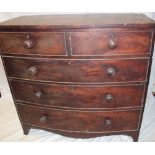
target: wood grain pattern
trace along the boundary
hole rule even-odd
[[[3,58],[5,63],[7,73],[9,77],[13,77],[18,78],[30,80],[52,81],[57,82],[68,82],[72,83],[76,82],[87,83],[98,83],[123,82],[142,81],[146,81],[147,70],[148,66],[148,58],[136,59],[119,59],[107,60],[109,59],[104,60],[100,59],[101,60],[85,60],[81,59],[77,60],[67,59],[69,60],[49,59],[33,59],[17,58],[5,57]],[[109,68],[113,68],[115,70],[115,74],[112,76],[108,75],[107,71]],[[37,71],[33,76],[29,71],[31,67],[35,67]]]
[[[51,129],[46,127],[33,125],[27,124],[23,124],[25,131],[24,129],[24,133],[26,132],[25,136],[26,135],[30,132],[26,133],[31,129],[39,129],[51,132],[53,133],[62,135],[68,137],[77,138],[81,137],[79,138],[94,138],[104,136],[119,135],[127,135],[132,137],[134,142],[137,142],[139,137],[139,131],[137,130],[125,131],[121,131],[117,132],[119,131],[105,132],[83,132],[67,131],[55,129]],[[116,141],[115,139],[114,141]]]
[[[72,137],[77,137],[86,138],[104,135],[117,134],[126,134],[130,135],[137,141],[141,124],[149,80],[152,58],[155,22],[143,15],[133,14],[82,14],[80,15],[64,15],[42,16],[20,17],[0,24],[0,42],[2,58],[7,76],[22,126],[25,135],[29,133],[30,128],[37,128]]]
[[[18,142],[16,141],[21,142],[27,141],[31,142],[35,141],[36,142],[41,141],[43,142],[48,141],[54,142],[59,141],[78,141],[80,140],[78,139],[74,139],[76,136],[76,138],[80,137],[87,138],[94,137],[98,137],[91,140],[92,142],[95,141],[116,141],[116,139],[120,141],[127,141],[132,142],[132,138],[125,136],[121,136],[124,135],[131,135],[134,137],[136,131],[138,136],[138,130],[135,131],[106,133],[96,133],[98,134],[90,133],[82,133],[58,131],[54,130],[49,130],[46,128],[35,126],[24,124],[21,125],[25,128],[25,132],[29,130],[31,127],[31,129],[28,136],[23,135],[22,128],[20,123],[19,120],[10,92],[7,92],[0,100],[0,121],[2,125],[0,127],[0,138],[1,142]],[[141,141],[149,141],[149,139],[145,138],[143,138],[142,133],[140,140]],[[81,139],[80,141],[83,142],[90,141],[90,139]],[[118,136],[103,137],[106,135],[113,135],[111,134],[116,135]],[[70,136],[75,137],[73,138],[66,138]],[[64,137],[57,134],[59,134],[63,135],[67,137]],[[149,130],[150,132],[152,128],[150,126]],[[143,123],[147,124],[147,120]],[[36,130],[36,129],[40,129],[41,130]],[[32,129],[35,128],[35,130]],[[48,131],[50,132],[45,132]],[[51,132],[53,133],[48,133]]]
[[[39,55],[66,55],[66,48],[65,37],[64,33],[55,32],[49,33],[51,32],[45,33],[47,32],[41,33],[34,33],[30,32],[24,33],[19,33],[15,32],[17,33],[0,33],[0,45],[2,53],[20,54]],[[32,48],[28,49],[24,47],[24,42],[28,40],[30,40],[32,43]]]
[[[101,14],[70,14],[50,15],[41,15],[17,17],[17,18],[6,21],[0,24],[0,30],[3,31],[9,31],[13,30],[17,31],[30,30],[36,31],[37,30],[46,30],[57,29],[84,28],[93,28],[114,27],[112,28],[119,27],[133,27],[131,28],[138,27],[155,27],[155,22],[144,15],[140,14],[103,14],[99,13]]]
[[[70,111],[72,110],[65,111],[57,109],[49,109],[38,107],[18,104],[18,107],[23,123],[29,124],[33,124],[39,126],[41,126],[53,129],[66,130],[74,131],[93,132],[104,132],[117,131],[122,130],[120,131],[127,130],[133,130],[138,128],[139,117],[140,111],[138,110],[124,111],[114,112],[116,111],[108,112],[95,112],[89,111],[85,112],[79,111]],[[42,116],[46,116],[47,118],[46,122],[41,122],[40,119]],[[107,118],[108,119],[112,120],[112,124],[107,125],[106,122]]]
[[[88,32],[76,32],[70,33],[70,41],[72,53],[72,55],[111,55],[130,54],[135,54],[133,55],[140,54],[145,53],[145,54],[150,52],[150,48],[152,35],[152,32],[146,31],[137,32],[139,31],[124,31],[112,29],[106,30],[107,29],[104,30],[91,30]],[[117,46],[115,49],[111,49],[108,45],[110,41],[111,40],[115,42],[116,42]]]
[[[10,80],[13,92],[14,92],[15,99],[21,101],[29,102],[29,104],[34,103],[38,105],[45,106],[64,108],[75,108],[86,109],[84,108],[92,109],[111,108],[115,109],[118,108],[131,107],[142,106],[143,102],[143,98],[145,87],[146,86],[141,84],[137,85],[128,85],[106,86],[102,85],[98,86],[82,86],[66,85],[37,83],[28,82],[24,82],[15,80]],[[106,98],[109,94],[114,98],[111,100],[107,100]],[[41,95],[39,96],[35,95],[41,91]]]

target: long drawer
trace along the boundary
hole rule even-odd
[[[104,132],[119,131],[132,130],[136,130],[138,129],[139,121],[140,110],[120,111],[111,111],[107,112],[99,111],[75,111],[69,110],[51,109],[32,106],[18,104],[17,106],[23,123],[24,123],[41,127],[58,130],[63,130],[79,132]]]
[[[123,30],[106,29],[108,30],[105,29],[101,30],[92,30],[84,32],[71,32],[70,35],[70,43],[72,55],[86,55],[90,56],[97,55],[118,55],[122,54],[129,55],[133,54],[134,55],[141,54],[145,54],[150,52],[150,48],[152,36],[152,32],[150,31],[131,31]]]
[[[57,55],[61,56],[62,55],[66,55],[66,45],[65,34],[62,32],[36,32],[38,33],[32,32],[27,32],[23,33],[0,33],[0,45],[2,53],[19,54],[38,55]]]
[[[9,77],[10,77],[18,78],[27,80],[50,81],[56,82],[81,83],[102,83],[121,82],[146,81],[148,68],[149,58],[129,59],[94,59],[96,60],[88,59],[58,59],[36,58],[20,58],[4,57],[4,60],[7,73]]]
[[[83,108],[81,109],[88,108],[93,108],[91,109],[100,108],[120,108],[131,107],[131,108],[135,107],[142,106],[145,88],[145,85],[140,84],[136,85],[126,85],[104,86],[103,85],[97,86],[91,86],[93,85],[85,86],[64,85],[54,84],[47,84],[39,83],[25,82],[13,80],[10,80],[15,99],[18,101],[23,101],[29,103],[33,103],[44,106],[48,106],[66,108]]]

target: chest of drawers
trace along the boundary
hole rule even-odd
[[[84,138],[96,137],[97,136],[122,134],[131,136],[137,142],[140,129],[148,86],[154,40],[154,30],[155,24],[152,20],[141,14],[81,14],[79,15],[73,14],[71,15],[58,15],[28,16],[20,17],[4,22],[0,24],[0,45],[1,55],[4,66],[15,104],[24,133],[25,134],[29,133],[30,128],[36,128],[45,130],[71,137]]]

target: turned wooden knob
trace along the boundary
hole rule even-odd
[[[112,102],[113,100],[113,96],[111,94],[107,94],[105,98],[107,102]]]
[[[118,44],[116,40],[114,39],[109,39],[108,43],[108,47],[113,50],[116,48],[117,48]]]
[[[38,91],[34,94],[37,98],[41,98],[43,95],[44,94],[40,91]]]
[[[40,117],[40,122],[42,123],[46,123],[48,121],[48,117],[44,115]]]
[[[108,117],[105,121],[105,125],[107,126],[111,126],[112,124],[112,120],[109,118]]]
[[[107,74],[110,76],[112,76],[116,74],[116,72],[114,68],[113,67],[109,67],[107,70]]]
[[[25,42],[23,43],[25,48],[27,49],[31,49],[33,46],[33,42],[30,40],[25,40],[27,41],[23,41]]]
[[[37,73],[37,68],[34,66],[30,67],[28,70],[29,74],[34,75]]]

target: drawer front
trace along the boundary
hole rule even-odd
[[[145,87],[144,85],[133,85],[119,86],[121,85],[115,86],[74,86],[72,85],[42,84],[25,82],[13,80],[10,80],[14,95],[16,100],[19,101],[24,101],[30,103],[34,103],[40,105],[46,105],[55,107],[72,108],[114,108],[129,107],[142,106]]]
[[[50,109],[32,106],[24,105],[20,105],[19,103],[18,108],[19,112],[23,123],[31,124],[34,125],[47,128],[54,129],[63,130],[74,131],[95,132],[108,132],[115,131],[130,130],[134,130],[138,128],[140,112],[139,110],[123,111],[111,111],[107,112],[97,111],[76,111],[66,110]]]
[[[31,33],[27,32],[29,33],[0,33],[0,46],[3,53],[20,54],[30,54],[46,55],[66,55],[65,38],[65,37],[64,33],[48,33],[44,32],[44,33],[39,32],[35,33]]]
[[[145,54],[150,52],[150,48],[152,36],[152,32],[150,31],[115,31],[112,29],[110,30],[104,30],[96,31],[98,30],[93,30],[86,32],[74,32],[70,33],[70,43],[72,55],[112,55],[135,54],[133,55],[140,54]]]
[[[106,60],[101,59],[97,60],[83,60],[81,59],[77,60],[73,59],[68,60],[62,59],[64,60],[56,59],[31,59],[4,57],[5,66],[7,71],[8,76],[11,77],[19,78],[29,80],[53,81],[56,82],[68,82],[91,83],[99,83],[114,82],[118,82],[145,81],[146,79],[148,64],[148,58],[138,59],[120,59],[110,60],[106,59]]]

